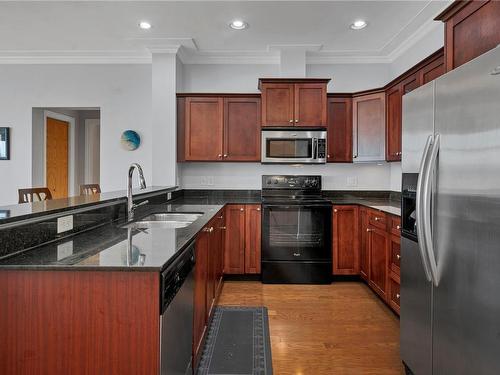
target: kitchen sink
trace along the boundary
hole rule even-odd
[[[135,228],[139,229],[156,228],[182,228],[186,227],[190,225],[203,215],[202,213],[174,212],[165,212],[163,213],[157,213],[151,214],[145,217],[140,220],[127,224],[122,227],[127,228]]]

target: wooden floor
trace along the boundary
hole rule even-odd
[[[224,305],[251,306],[267,306],[269,313],[274,375],[320,375],[324,374],[339,375],[347,374],[360,375],[366,374],[375,375],[403,374],[399,353],[399,319],[362,282],[336,282],[329,285],[266,285],[256,282],[225,281],[219,304]]]

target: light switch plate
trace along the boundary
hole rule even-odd
[[[69,231],[73,229],[73,215],[71,215],[67,216],[61,217],[57,219],[57,232],[58,234],[64,232]]]

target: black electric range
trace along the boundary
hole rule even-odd
[[[331,216],[332,204],[321,196],[321,176],[264,175],[262,179],[262,249],[261,262],[263,283],[286,283],[323,284],[331,282],[332,266],[331,240],[332,236]]]

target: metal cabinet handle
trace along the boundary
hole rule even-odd
[[[222,154],[218,154],[218,158],[221,158],[222,156]]]
[[[424,181],[424,174],[427,168],[428,160],[428,155],[431,147],[433,143],[433,135],[429,135],[426,142],[422,156],[420,164],[418,177],[417,181],[416,198],[416,221],[418,237],[418,246],[423,267],[426,278],[429,282],[433,280],[432,279],[426,254],[426,246],[425,235],[423,227],[422,206],[422,196]]]
[[[224,154],[223,156],[224,158],[228,157],[228,154]]]
[[[328,154],[327,157],[330,158],[330,154]]]
[[[375,230],[373,229],[367,228],[366,231],[368,232],[372,232]]]
[[[400,294],[398,293],[397,292],[396,297],[399,301],[400,298]]]
[[[212,227],[210,227],[209,231],[211,234],[214,230],[214,228]]]
[[[438,269],[434,249],[434,245],[432,235],[431,210],[432,188],[434,172],[436,167],[437,158],[440,146],[440,135],[436,134],[430,153],[428,165],[423,177],[422,205],[421,210],[422,217],[424,220],[423,224],[424,238],[428,262],[433,283],[437,288],[439,284],[439,280]]]
[[[376,216],[374,220],[377,221],[381,220],[381,218],[377,217]]]
[[[297,119],[295,119],[295,123],[298,123],[300,121]]]
[[[292,118],[291,120],[289,120],[290,123],[294,123],[293,122]]]
[[[220,227],[221,230],[225,230],[228,228],[225,226]]]
[[[210,228],[206,227],[203,229],[203,232],[210,232]]]
[[[261,208],[259,207],[258,206],[257,211],[261,211]]]
[[[332,210],[336,213],[337,211],[338,213],[338,209],[337,209]]]
[[[398,230],[400,230],[400,225],[397,225],[396,228]]]
[[[240,211],[244,211],[244,208],[240,208]]]
[[[399,261],[401,258],[402,257],[398,254],[396,254],[396,257]]]

